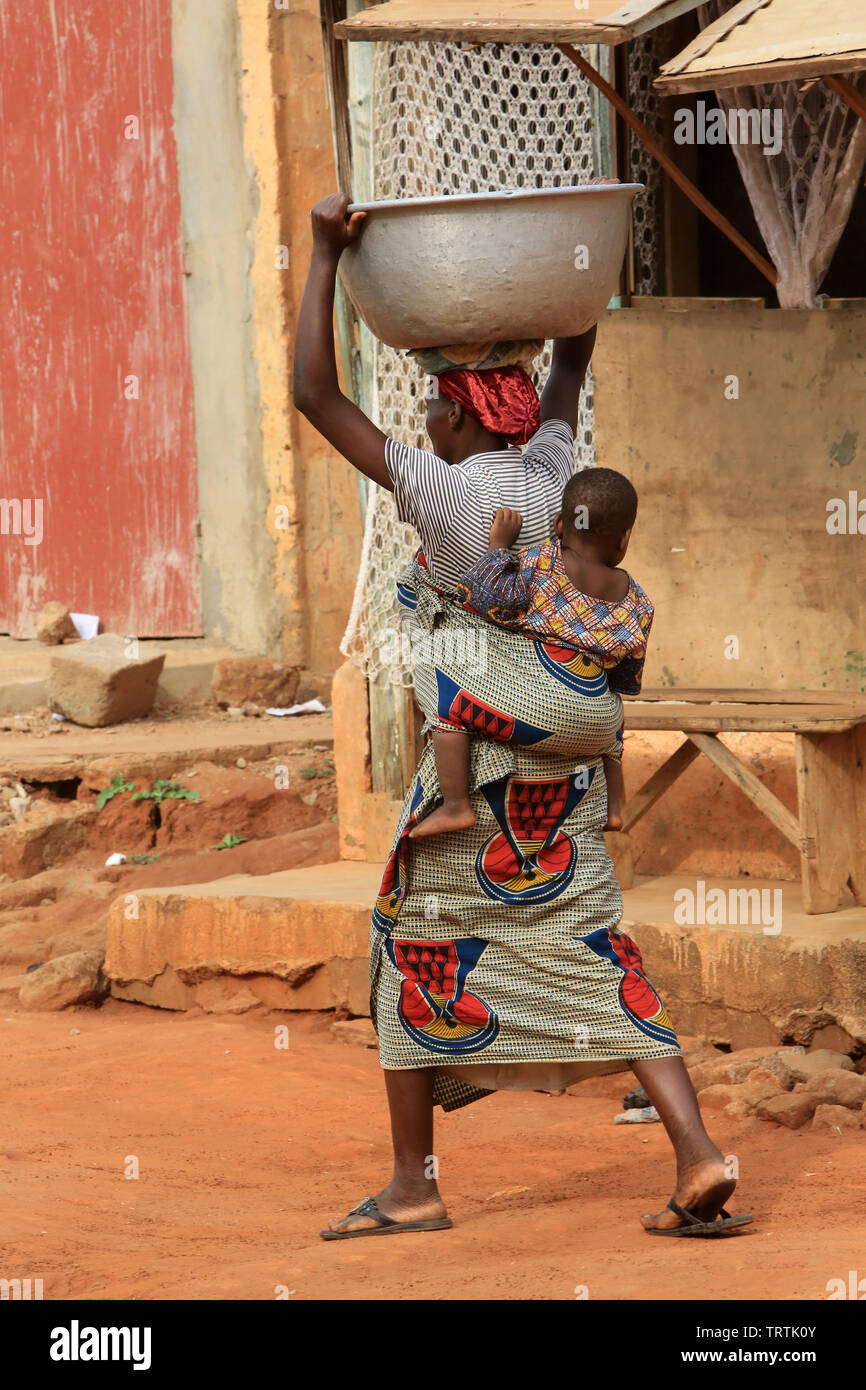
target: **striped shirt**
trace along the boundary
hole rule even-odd
[[[432,578],[443,587],[455,588],[462,575],[489,550],[489,531],[498,508],[506,507],[519,511],[524,521],[515,549],[552,540],[554,518],[560,510],[563,488],[575,469],[573,431],[564,420],[544,421],[522,450],[513,445],[498,451],[475,454],[452,466],[433,453],[404,445],[390,438],[385,443],[385,463],[393,483],[398,518],[417,529]]]

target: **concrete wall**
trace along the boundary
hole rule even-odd
[[[272,650],[279,629],[271,610],[273,560],[264,522],[268,499],[263,465],[262,404],[256,356],[253,286],[250,273],[254,255],[254,228],[260,201],[254,169],[245,156],[240,84],[239,33],[236,0],[174,0],[172,45],[175,74],[175,118],[186,263],[190,342],[193,371],[198,466],[203,624],[208,637],[249,650]]]
[[[290,405],[291,337],[306,269],[309,207],[335,184],[317,5],[304,0],[283,11],[257,0],[173,0],[173,34],[176,124],[185,246],[199,478],[203,622],[207,637],[247,650],[286,658],[308,670],[308,688],[324,691],[339,661],[338,644],[348,615],[360,549],[361,521],[352,471],[295,414]]]
[[[337,187],[331,125],[323,63],[318,0],[292,0],[288,12],[275,13],[271,21],[278,170],[278,213],[283,242],[291,249],[285,291],[290,311],[286,370],[291,377],[294,328],[305,282],[311,246],[309,211],[313,204]],[[348,619],[358,568],[363,527],[355,472],[303,418],[291,409],[289,451],[296,464],[295,504],[303,531],[302,562],[305,600],[296,620],[303,634],[306,667],[325,690],[341,660],[339,645]],[[257,9],[253,0],[243,0],[242,8]]]
[[[630,476],[641,496],[638,518],[626,563],[657,605],[645,676],[646,685],[866,690],[866,535],[827,533],[827,502],[856,490],[866,500],[866,304],[813,311],[765,310],[751,301],[656,300],[653,306],[608,312],[600,326],[594,366],[597,460]]]

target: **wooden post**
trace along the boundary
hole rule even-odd
[[[825,75],[823,80],[860,118],[866,121],[866,96],[858,90],[850,80],[840,75]]]
[[[635,795],[629,798],[623,812],[623,832],[627,832],[673,784],[699,754],[698,748],[690,739],[686,739],[651,776]]]
[[[801,861],[805,911],[809,913],[828,913],[838,909],[844,889],[849,882],[858,905],[866,903],[866,726],[861,725],[852,730],[838,733],[799,733],[795,739],[797,780],[801,823],[804,839]]]
[[[719,228],[757,268],[775,288],[777,281],[777,274],[774,268],[709,201],[678,167],[620,94],[586,61],[572,44],[557,45],[590,81],[594,83],[613,105],[626,124],[638,137],[650,153],[701,212]]]
[[[802,849],[803,836],[798,820],[770,790],[736,756],[730,749],[720,742],[716,734],[690,732],[689,738],[710,760],[714,765],[749,797],[758,808],[796,848]]]

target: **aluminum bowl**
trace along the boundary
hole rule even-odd
[[[359,240],[344,250],[339,263],[340,277],[359,315],[376,337],[393,348],[404,349],[491,340],[567,337],[581,333],[598,320],[616,290],[628,234],[631,203],[642,184],[614,184],[384,201],[350,205],[349,211],[365,210],[367,217]]]

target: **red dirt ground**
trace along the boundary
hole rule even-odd
[[[4,990],[4,979],[26,969],[28,965],[79,949],[105,946],[106,915],[113,896],[135,889],[203,882],[235,874],[262,874],[336,860],[339,852],[332,754],[329,749],[288,748],[278,756],[253,762],[241,769],[199,761],[189,768],[178,756],[177,780],[200,793],[200,801],[164,801],[157,828],[151,802],[134,803],[127,792],[114,798],[96,813],[96,790],[82,782],[75,800],[60,800],[45,788],[34,788],[32,803],[47,802],[58,814],[82,809],[94,819],[82,848],[74,841],[57,853],[51,866],[22,878],[0,877],[0,996]],[[105,868],[106,855],[116,850],[150,860]],[[227,833],[242,836],[245,842],[227,851],[215,848]],[[276,767],[288,768],[289,787],[278,789],[274,783]],[[136,790],[146,790],[152,778],[131,777]],[[0,868],[4,835],[16,832],[0,824]]]
[[[668,1145],[660,1126],[614,1126],[615,1099],[501,1093],[438,1121],[441,1186],[456,1224],[452,1231],[325,1244],[316,1235],[328,1215],[339,1215],[384,1182],[389,1158],[386,1109],[376,1053],[332,1040],[329,1016],[249,1016],[237,1019],[171,1014],[110,1000],[102,1009],[36,1015],[5,1004],[0,1124],[0,1227],[4,1235],[0,1276],[42,1278],[47,1299],[273,1299],[280,1284],[297,1300],[571,1300],[586,1285],[590,1299],[822,1300],[829,1279],[866,1274],[863,1132],[828,1135],[710,1117],[720,1147],[740,1160],[741,1188],[733,1208],[756,1213],[752,1233],[720,1241],[682,1241],[646,1236],[637,1214],[662,1207],[674,1185]],[[274,1028],[288,1021],[290,1049],[274,1047]],[[128,1155],[139,1158],[140,1178],[123,1177]]]

